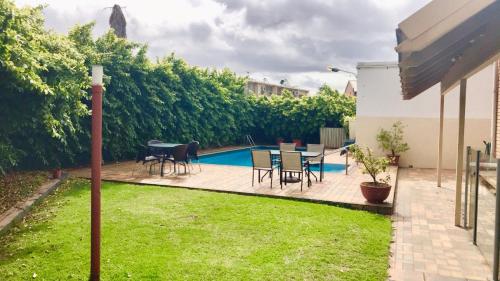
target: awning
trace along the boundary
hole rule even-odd
[[[404,21],[400,23],[396,33],[398,45],[395,49],[398,53],[403,99],[411,99],[436,84],[441,82],[441,87],[443,94],[455,86],[461,79],[469,77],[497,58],[500,50],[500,0],[434,0]]]

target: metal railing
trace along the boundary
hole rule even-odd
[[[340,149],[340,156],[345,155],[345,175],[348,175],[348,167],[349,163],[348,159],[349,151],[350,146],[354,145],[352,144],[345,146],[341,148]]]
[[[255,147],[256,145],[252,137],[250,136],[252,135],[247,135],[245,136],[247,141],[251,147]]]

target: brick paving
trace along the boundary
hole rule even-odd
[[[270,179],[266,177],[260,185],[255,179],[255,185],[252,187],[252,168],[246,167],[202,164],[201,173],[196,164],[191,174],[183,175],[166,175],[162,178],[157,174],[151,175],[143,168],[131,161],[103,166],[102,175],[103,180],[109,180],[134,183],[181,187],[245,194],[291,198],[344,206],[357,209],[362,209],[387,214],[392,213],[394,191],[393,187],[387,202],[383,204],[373,204],[367,203],[360,192],[359,183],[370,179],[367,175],[363,175],[356,165],[352,165],[347,176],[343,172],[337,173],[325,172],[324,182],[314,182],[309,189],[305,179],[304,190],[300,192],[300,183],[288,184],[281,190],[279,183],[279,173],[276,172],[273,178],[273,189],[270,188]],[[340,157],[338,152],[329,151],[325,159],[325,163],[345,163],[345,157]],[[90,169],[83,168],[69,171],[72,176],[90,177]],[[395,187],[397,169],[393,167],[388,171],[391,176],[391,185]],[[138,172],[131,172],[138,167]]]
[[[421,281],[438,280],[491,280],[491,270],[485,258],[477,247],[472,244],[471,233],[465,229],[454,226],[454,182],[455,176],[454,171],[445,171],[443,179],[443,187],[437,188],[435,170],[427,169],[400,169],[399,174],[397,196],[393,218],[394,236],[394,242],[391,246],[391,253],[389,275],[389,280],[417,280]]]
[[[480,170],[481,180],[481,184],[479,185],[478,200],[477,245],[485,257],[491,267],[493,263],[493,251],[494,239],[495,217],[496,191],[496,170]],[[472,236],[472,227],[469,231]]]

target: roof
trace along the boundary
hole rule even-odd
[[[303,89],[296,87],[292,86],[288,86],[279,84],[272,83],[261,81],[256,80],[252,79],[248,79],[248,82],[251,83],[255,83],[264,85],[280,87],[285,89],[294,90],[303,91],[308,93],[309,91],[310,90]]]
[[[354,90],[355,91],[359,90],[358,89],[358,81],[354,80],[349,80],[348,82],[347,80],[347,85],[351,84],[351,86]]]
[[[455,87],[461,78],[468,78],[498,57],[500,48],[500,0],[434,0],[411,16],[399,24],[396,34],[398,45],[396,49],[399,56],[399,64],[402,90],[404,99],[411,99],[431,87],[440,82],[443,94]]]
[[[357,65],[357,69],[372,68],[393,68],[398,67],[398,63],[396,62],[359,62]]]

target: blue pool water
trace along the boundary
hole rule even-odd
[[[252,164],[250,148],[245,148],[247,149],[242,149],[222,152],[205,155],[200,156],[200,163],[213,164],[224,165],[241,166],[252,167]],[[345,170],[345,165],[340,164],[324,163],[324,172],[341,172]],[[255,149],[262,149],[260,150],[271,149],[278,149],[275,147],[258,147]],[[319,171],[319,165],[311,166],[311,170],[315,171]]]

